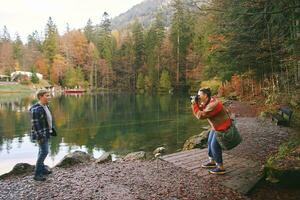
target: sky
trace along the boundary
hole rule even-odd
[[[26,42],[27,36],[36,30],[44,35],[44,30],[49,17],[51,16],[53,21],[57,26],[60,34],[62,34],[66,31],[67,23],[69,24],[70,29],[83,28],[86,24],[89,18],[91,19],[94,25],[100,23],[102,15],[105,11],[112,17],[118,16],[120,14],[125,12],[135,5],[143,1],[144,0],[0,0],[0,34],[2,34],[4,25],[6,25],[12,39],[15,39],[16,32],[20,35],[23,42]]]

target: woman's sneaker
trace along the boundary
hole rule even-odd
[[[226,173],[225,169],[220,169],[218,166],[217,168],[209,170],[209,173],[213,174],[222,175]]]
[[[209,163],[203,164],[200,166],[203,168],[207,168],[205,169],[210,168],[216,168],[216,164],[212,162],[207,162]]]

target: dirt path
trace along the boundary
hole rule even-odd
[[[239,117],[254,117],[258,116],[260,111],[260,107],[256,105],[248,103],[236,101],[232,101],[230,105],[229,106],[230,111],[236,114],[238,118]]]
[[[150,161],[117,162],[102,164],[89,163],[66,169],[53,169],[54,173],[50,175],[46,181],[41,183],[33,181],[32,175],[21,177],[13,177],[0,181],[0,199],[10,200],[21,199],[82,199],[133,200],[137,199],[178,200],[193,200],[206,199],[210,200],[253,199],[297,199],[300,191],[294,190],[284,190],[276,188],[263,183],[249,197],[243,196],[232,190],[223,186],[218,183],[219,179],[212,175],[205,179],[201,179],[194,174],[189,173],[168,163],[161,161],[154,160]],[[277,151],[278,145],[287,139],[294,131],[276,126],[269,121],[264,121],[253,117],[254,113],[253,109],[242,103],[237,102],[233,102],[232,108],[238,114],[237,121],[237,125],[243,137],[243,143],[234,149],[226,153],[250,159],[259,162],[262,166],[270,154]]]

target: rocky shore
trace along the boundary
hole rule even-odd
[[[110,162],[109,155],[105,155],[104,161],[97,161],[93,159],[83,159],[82,162],[73,163],[66,167],[55,167],[45,182],[34,182],[31,172],[24,175],[8,176],[0,182],[0,199],[10,200],[21,199],[96,199],[118,200],[151,199],[176,200],[222,199],[296,199],[300,196],[300,192],[296,189],[283,189],[263,183],[249,196],[244,196],[230,189],[220,185],[214,175],[204,179],[199,178],[195,175],[173,165],[158,159],[146,160],[134,159],[130,155],[128,159],[121,159],[114,162]],[[235,111],[237,114],[237,126],[243,137],[243,142],[236,148],[225,153],[257,161],[263,167],[269,156],[277,151],[279,145],[295,133],[292,129],[279,127],[271,123],[269,120],[261,119],[252,116],[253,109],[246,107],[247,113],[240,109],[245,107],[233,104],[233,109],[240,108]],[[145,157],[140,151],[138,155],[140,159]]]

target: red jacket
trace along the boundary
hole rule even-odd
[[[222,102],[215,97],[212,97],[210,101],[207,106],[201,104],[199,109],[198,104],[193,104],[192,107],[194,115],[199,119],[208,119],[208,121],[213,129],[217,131],[221,131],[225,130],[229,128],[232,122],[232,121],[222,103]]]

